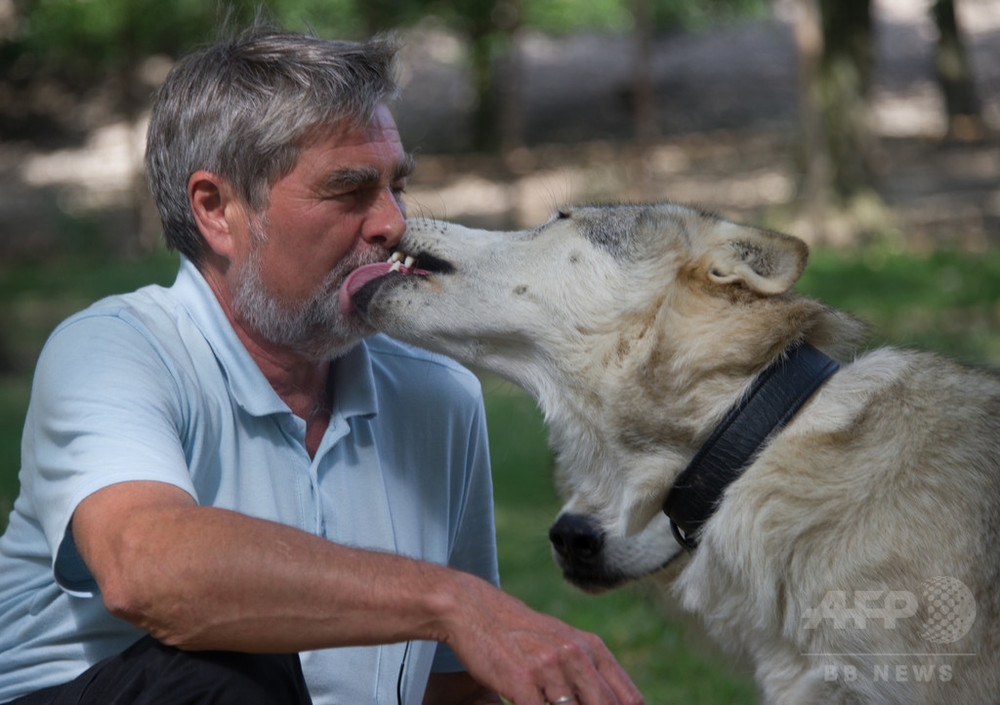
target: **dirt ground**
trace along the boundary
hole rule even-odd
[[[772,21],[713,28],[705,33],[663,36],[656,40],[653,59],[658,140],[641,155],[630,144],[629,97],[632,49],[629,38],[589,35],[555,38],[528,33],[520,38],[526,146],[507,157],[467,153],[471,97],[462,44],[429,22],[409,33],[401,60],[402,94],[395,111],[407,147],[417,152],[419,169],[409,188],[410,212],[492,227],[524,227],[542,222],[553,207],[561,203],[656,198],[695,204],[735,218],[781,227],[813,240],[817,238],[796,199],[801,173],[796,129],[795,58],[786,2],[779,0]],[[872,118],[880,135],[880,188],[900,241],[915,248],[942,245],[979,249],[1000,245],[1000,0],[960,0],[958,5],[989,133],[978,142],[945,142],[942,101],[933,78],[933,27],[923,1],[875,0],[878,60]],[[129,125],[107,107],[113,102],[108,86],[98,86],[80,101],[42,87],[14,96],[3,110],[49,109],[49,128],[28,138],[17,134],[0,136],[0,257],[48,254],[87,238],[122,251],[149,246],[158,233],[140,173],[144,122]],[[835,244],[851,244],[854,233],[832,213],[824,237]],[[152,59],[143,67],[151,87],[163,77],[166,62]]]

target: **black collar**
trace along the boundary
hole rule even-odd
[[[790,349],[756,378],[748,393],[732,408],[675,482],[665,501],[663,510],[670,519],[673,532],[678,541],[690,549],[697,547],[697,533],[713,513],[725,489],[743,473],[766,442],[786,424],[824,381],[838,369],[839,364],[809,344],[801,344]]]

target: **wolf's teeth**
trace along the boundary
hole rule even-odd
[[[400,271],[402,264],[399,260],[395,260],[392,264],[389,271],[392,272],[396,272]]]
[[[407,268],[411,268],[415,262],[416,261],[414,257],[412,256],[406,256],[403,266]]]
[[[403,260],[403,254],[398,251],[394,251],[390,257],[387,261],[393,263],[399,262]]]

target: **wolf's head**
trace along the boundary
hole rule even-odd
[[[542,227],[520,232],[485,232],[432,220],[412,220],[401,243],[402,261],[358,269],[345,283],[340,300],[384,332],[504,376],[533,395],[544,412],[557,458],[557,480],[566,502],[552,535],[558,558],[570,580],[594,590],[657,570],[679,551],[660,510],[671,484],[722,415],[755,375],[792,344],[804,340],[824,349],[855,335],[854,325],[838,313],[790,291],[807,262],[807,246],[793,237],[739,225],[673,204],[561,208]]]

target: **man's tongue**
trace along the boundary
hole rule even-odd
[[[342,315],[349,316],[354,309],[352,298],[361,288],[371,281],[394,271],[406,275],[426,275],[431,273],[425,270],[405,267],[398,263],[386,262],[379,262],[362,266],[352,271],[345,279],[338,292],[338,305]]]

